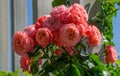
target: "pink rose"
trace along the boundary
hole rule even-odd
[[[74,46],[78,43],[81,37],[80,36],[79,30],[76,26],[75,24],[71,23],[70,24],[66,24],[61,27],[60,32],[60,41],[61,41],[63,46],[69,47]]]
[[[13,35],[12,43],[13,47],[13,49],[18,55],[22,55],[28,52],[31,52],[33,50],[34,44],[33,40],[28,36],[27,35],[26,33],[19,31],[17,32]]]
[[[36,40],[38,44],[44,48],[50,43],[51,43],[52,39],[52,35],[51,30],[50,30],[47,28],[41,28],[37,31],[36,36]]]
[[[88,41],[89,45],[91,48],[99,44],[100,44],[102,38],[101,34],[99,30],[96,26],[89,26],[88,31],[87,30],[86,34],[88,38]]]
[[[52,17],[48,18],[44,23],[44,27],[46,27],[53,31],[59,30],[61,26],[61,22],[58,20]]]
[[[71,22],[76,24],[82,22],[83,21],[87,21],[88,19],[88,15],[86,11],[83,6],[82,6],[78,4],[73,4],[69,9],[70,17],[71,18],[69,18]]]
[[[45,15],[40,17],[39,17],[36,22],[35,25],[35,29],[38,30],[38,29],[43,27],[43,22],[45,21],[50,17],[52,16],[49,15]]]
[[[114,46],[108,45],[106,48],[106,64],[110,63],[111,62],[112,63],[116,61],[117,59],[117,55],[116,50]]]
[[[84,36],[85,38],[86,34],[88,28],[88,24],[84,21],[85,22],[82,22],[78,24],[77,23],[78,30],[79,28],[80,34],[83,38]]]
[[[68,9],[66,6],[62,5],[58,6],[55,6],[57,7],[53,8],[51,13],[50,14],[52,17],[58,20],[62,23],[69,23],[68,18],[69,14]]]
[[[26,54],[25,54],[21,56],[20,61],[20,66],[22,69],[22,71],[26,71],[30,72],[31,68],[30,67],[30,59],[28,55]]]
[[[31,25],[27,27],[26,27],[24,31],[27,35],[33,39],[35,39],[36,31],[38,30],[35,29],[35,25]]]

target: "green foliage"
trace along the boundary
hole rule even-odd
[[[98,28],[100,29],[103,34],[104,38],[102,39],[104,39],[104,43],[105,47],[109,44],[114,45],[113,41],[112,43],[113,35],[113,31],[112,33],[113,29],[113,25],[112,20],[113,22],[113,17],[116,17],[117,16],[117,12],[120,8],[120,0],[100,0],[101,7],[100,5],[101,9],[101,11],[97,14],[96,15],[96,16],[89,20],[98,24]],[[119,7],[116,7],[117,6]]]
[[[4,71],[0,71],[0,76],[20,76],[20,70],[16,70],[15,72],[10,72]],[[27,73],[29,72],[24,72],[23,75],[26,76],[32,76],[34,75]]]
[[[52,5],[52,7],[58,6],[64,4],[65,6],[66,0],[53,0]]]
[[[21,71],[18,70],[14,72],[12,72],[0,71],[0,76],[19,76],[19,72]]]
[[[66,74],[66,76],[81,76],[81,74],[78,67],[76,65],[72,64],[71,64]]]

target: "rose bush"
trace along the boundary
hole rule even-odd
[[[15,33],[13,37],[13,48],[16,53],[21,56],[20,63],[21,67],[23,71],[27,71],[32,74],[38,76],[49,76],[51,73],[56,76],[94,76],[98,75],[103,76],[107,73],[108,75],[112,75],[110,68],[115,66],[108,66],[111,64],[115,63],[116,59],[117,61],[117,56],[115,48],[112,46],[107,46],[106,49],[105,55],[106,63],[104,63],[104,58],[103,60],[99,60],[100,55],[98,54],[92,54],[93,48],[97,46],[101,43],[102,37],[103,36],[99,30],[96,25],[92,25],[88,23],[88,15],[85,9],[81,5],[77,4],[74,4],[69,7],[62,5],[56,7],[51,11],[50,15],[40,16],[37,20],[33,25],[26,27],[24,31],[20,31]],[[119,68],[117,68],[118,70],[116,71],[120,70]],[[92,52],[87,52],[90,51]],[[117,63],[116,66],[118,65]]]

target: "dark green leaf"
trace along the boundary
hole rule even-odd
[[[97,55],[91,54],[90,57],[93,61],[95,64],[103,66],[105,65],[102,63]]]
[[[81,76],[84,76],[85,74],[84,70],[83,69],[80,65],[79,63],[75,62],[74,64],[77,66],[81,74]]]
[[[44,69],[45,69],[45,72],[53,72],[55,69],[53,65],[52,64],[48,64]]]
[[[66,0],[53,0],[52,4],[52,8],[53,7],[61,5],[65,5]]]
[[[81,74],[77,66],[73,64],[72,63],[68,70],[66,74],[66,76],[81,76]]]

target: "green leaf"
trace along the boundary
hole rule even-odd
[[[32,76],[32,74],[29,74],[26,70],[24,73],[24,76]]]
[[[109,2],[114,3],[117,1],[115,0],[109,0]]]
[[[81,74],[77,66],[73,64],[71,64],[69,69],[68,70],[66,74],[66,76],[81,76]]]
[[[52,8],[53,7],[61,5],[65,5],[66,0],[53,0],[52,4]]]
[[[116,63],[119,67],[120,65],[120,60],[116,60]]]
[[[6,76],[6,72],[4,71],[0,71],[0,76]]]
[[[55,69],[53,65],[52,64],[48,64],[45,68],[45,72],[53,72]]]
[[[116,71],[117,75],[120,76],[120,68],[118,67],[117,66]]]
[[[83,69],[78,62],[73,63],[77,66],[81,74],[81,76],[84,76],[85,74],[84,70]]]
[[[40,75],[41,76],[49,76],[49,73],[46,73],[46,72]]]
[[[93,61],[95,64],[99,65],[103,65],[104,67],[104,64],[102,63],[97,55],[91,54],[90,57]]]

